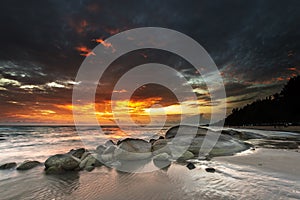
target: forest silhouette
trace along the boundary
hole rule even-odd
[[[267,97],[264,99],[259,99],[241,108],[234,108],[229,116],[225,120],[225,125],[233,126],[252,125],[285,125],[283,126],[292,125],[300,125],[300,75],[293,77],[292,76],[289,80],[284,86],[280,92]]]

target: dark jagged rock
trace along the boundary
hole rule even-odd
[[[193,163],[189,163],[185,166],[190,170],[195,169],[196,168],[194,164]]]
[[[213,169],[215,168],[209,167],[205,169],[207,171],[205,172],[213,173],[217,170]]]
[[[69,154],[77,158],[81,159],[82,155],[87,151],[85,148],[78,148],[80,149],[73,150],[73,149],[68,152],[68,154]]]
[[[28,170],[33,168],[41,164],[39,161],[25,161],[19,165],[16,169],[19,170]]]
[[[0,170],[9,169],[15,168],[17,166],[16,162],[9,162],[11,163],[7,163],[0,166]]]

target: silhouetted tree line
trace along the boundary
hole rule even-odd
[[[250,104],[248,104],[242,108],[234,108],[229,116],[225,120],[225,125],[235,125],[239,126],[244,125],[289,125],[293,124],[296,125],[300,125],[300,76],[296,76],[291,78],[290,79],[280,92],[265,98],[266,99],[260,99]]]

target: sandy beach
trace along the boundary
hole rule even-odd
[[[213,158],[214,161],[225,162],[231,164],[249,166],[255,168],[262,171],[266,171],[270,172],[279,173],[283,175],[288,176],[292,178],[299,179],[300,153],[300,149],[294,150],[272,149],[261,148],[251,152],[249,151],[238,154],[234,156],[230,156],[218,157]]]

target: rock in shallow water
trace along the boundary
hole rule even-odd
[[[79,165],[80,169],[84,169],[88,171],[91,171],[91,169],[96,167],[104,165],[97,159],[97,156],[99,155],[95,154],[93,154],[88,155],[85,159],[81,161]]]
[[[165,137],[166,139],[170,139],[173,138],[178,135],[179,136],[185,136],[189,135],[194,136],[201,136],[205,135],[208,130],[207,128],[198,127],[196,126],[183,125],[179,125],[177,126],[172,127],[166,132]]]
[[[25,161],[19,165],[16,169],[19,170],[28,170],[33,168],[41,164],[39,161]]]
[[[45,168],[45,173],[49,175],[52,174],[61,174],[65,173],[65,170],[58,166],[52,166],[50,167],[46,169]]]
[[[205,169],[207,171],[205,172],[214,173],[216,170],[214,168],[210,167]]]
[[[194,164],[192,163],[188,163],[186,166],[187,168],[191,170],[196,168]]]
[[[152,146],[152,149],[153,155],[157,155],[163,153],[171,154],[171,151],[168,145],[168,141],[169,142],[172,140],[164,139],[160,139],[156,141],[155,141]]]
[[[146,159],[152,156],[151,149],[151,143],[141,139],[136,139],[128,138],[126,139],[121,141],[117,148],[114,152],[114,155],[117,160],[139,160]]]
[[[154,143],[152,147],[153,151],[153,154],[157,154],[165,152],[169,154],[174,154],[174,152],[170,152],[170,149],[174,150],[178,148],[181,149],[185,149],[191,152],[195,155],[199,155],[200,154],[209,157],[232,155],[250,148],[251,145],[240,140],[236,139],[229,135],[223,134],[220,132],[218,132],[195,126],[191,126],[183,125],[181,129],[177,126],[173,127],[168,130],[166,134],[166,140],[159,140]],[[204,148],[201,145],[205,142]],[[180,133],[177,131],[181,130]]]
[[[17,166],[16,162],[9,162],[11,163],[7,163],[0,166],[0,170],[8,169],[15,168]]]
[[[153,158],[153,160],[162,161],[167,161],[171,160],[171,156],[169,154],[165,153],[160,153],[162,154],[155,155]]]
[[[177,160],[179,162],[185,162],[187,160],[194,158],[194,154],[192,152],[188,151],[184,152]]]
[[[81,159],[83,155],[87,150],[83,148],[78,148],[80,149],[73,150],[73,149],[68,152],[68,154],[69,154],[77,158]]]
[[[62,168],[60,169],[67,170],[76,170],[79,166],[79,164],[80,160],[68,154],[57,154],[55,155],[50,157],[46,160],[45,164],[46,170],[51,167]]]

